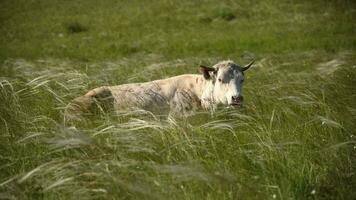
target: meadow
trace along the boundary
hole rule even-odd
[[[138,0],[106,1],[82,0],[62,1],[56,0],[0,0],[0,199],[262,199],[356,199],[356,193],[356,36],[356,2],[349,0],[316,0],[312,1],[274,0],[239,0],[184,0],[180,1],[166,0],[148,1]],[[254,59],[255,63],[247,73],[244,85],[245,106],[238,110],[221,109],[214,113],[202,110],[186,118],[177,118],[156,115],[143,110],[114,113],[97,113],[80,121],[67,121],[64,117],[65,108],[72,99],[97,86],[148,81],[186,73],[198,73],[198,64],[212,65],[228,58],[242,65]]]

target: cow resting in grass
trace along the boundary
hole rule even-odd
[[[242,67],[229,60],[217,63],[212,67],[200,66],[200,70],[201,74],[188,74],[176,76],[165,79],[142,83],[133,83],[114,86],[102,86],[89,91],[83,96],[76,98],[70,105],[71,111],[79,111],[89,112],[94,108],[103,108],[111,110],[119,110],[142,109],[155,112],[165,110],[170,110],[170,113],[184,115],[200,108],[213,110],[219,105],[224,105],[237,108],[242,106],[243,100],[242,91],[242,87],[244,79],[244,72],[254,63],[252,62],[244,67]]]

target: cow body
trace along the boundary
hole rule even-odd
[[[189,110],[199,108],[201,99],[199,98],[201,95],[206,81],[204,79],[201,75],[181,75],[165,79],[142,83],[134,83],[115,86],[105,86],[94,89],[83,96],[95,99],[101,102],[107,101],[106,103],[112,104],[113,108],[116,110],[121,110],[134,109],[138,108],[151,111],[167,110],[168,109]]]
[[[201,66],[201,70],[202,74],[186,74],[165,79],[142,83],[133,83],[114,86],[102,86],[89,91],[84,96],[76,98],[73,103],[76,109],[84,110],[88,111],[92,109],[94,105],[99,105],[99,107],[117,110],[142,109],[157,112],[169,110],[172,113],[186,114],[191,112],[200,108],[209,109],[214,109],[218,104],[235,105],[241,106],[242,102],[242,94],[241,90],[243,78],[243,69],[231,61],[224,61],[217,64],[212,68]]]

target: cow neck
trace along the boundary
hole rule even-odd
[[[206,80],[203,76],[202,74],[199,78],[199,84],[198,84],[200,88],[199,89],[199,94],[196,95],[200,97],[198,98],[203,98],[203,94],[206,98],[207,97],[207,93],[209,93],[210,93],[210,89],[212,93],[212,89],[213,85],[211,81],[210,80]],[[212,94],[208,94],[210,95],[209,96],[209,98],[212,98]]]

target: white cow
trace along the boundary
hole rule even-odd
[[[188,74],[176,76],[170,78],[141,83],[133,83],[114,86],[103,86],[91,90],[83,96],[77,98],[72,102],[70,107],[72,111],[91,111],[97,105],[103,108],[116,110],[141,109],[147,110],[155,112],[169,109],[171,113],[185,114],[200,108],[207,109],[214,109],[220,104],[233,107],[241,107],[243,102],[242,89],[244,78],[244,73],[253,63],[253,61],[244,67],[240,66],[229,60],[217,63],[212,67],[200,66],[200,70],[202,74]]]

